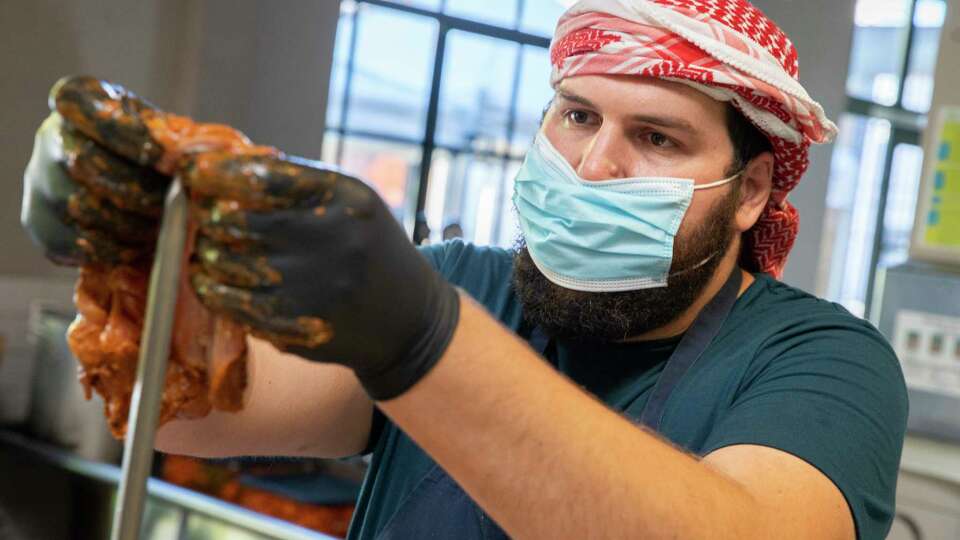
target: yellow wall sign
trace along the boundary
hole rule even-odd
[[[960,118],[945,118],[940,135],[940,142],[937,149],[936,160],[929,197],[929,206],[927,212],[925,238],[927,244],[948,247],[960,247]]]
[[[930,125],[934,130],[928,134],[924,181],[921,187],[913,242],[911,248],[911,258],[933,262],[953,264],[960,264],[960,107],[944,107],[939,112],[936,125]]]

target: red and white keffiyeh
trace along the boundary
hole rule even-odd
[[[786,199],[809,165],[808,154],[810,144],[830,142],[838,130],[798,81],[799,68],[797,50],[780,28],[746,0],[581,0],[570,8],[559,20],[551,47],[552,86],[569,77],[581,75],[618,74],[656,77],[687,84],[718,100],[731,102],[770,139],[775,153],[775,167],[771,200],[756,225],[744,235],[743,265],[780,277],[799,228],[799,213]]]

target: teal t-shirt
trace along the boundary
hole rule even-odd
[[[747,444],[767,446],[788,452],[815,466],[836,484],[851,507],[860,539],[884,539],[894,515],[896,479],[906,424],[907,393],[896,355],[876,329],[835,304],[814,297],[759,273],[754,283],[741,295],[717,336],[672,393],[665,407],[660,433],[679,447],[700,456],[730,445]],[[594,345],[554,341],[544,354],[548,362],[618,412],[631,403],[643,405],[679,338],[642,343]],[[399,429],[378,414],[371,437],[372,461],[360,495],[348,538],[375,539],[408,500],[411,492],[436,463]],[[524,338],[529,338],[520,304],[511,287],[513,252],[454,241],[421,249],[435,269],[486,307],[492,315]],[[443,516],[444,507],[432,509]]]

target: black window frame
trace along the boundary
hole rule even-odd
[[[342,162],[344,138],[349,137],[419,146],[421,153],[416,189],[416,200],[413,209],[413,241],[418,244],[429,236],[424,212],[429,185],[429,176],[435,149],[444,149],[454,154],[467,153],[501,160],[504,171],[511,161],[523,160],[523,155],[511,151],[514,127],[516,122],[516,107],[522,63],[523,45],[549,49],[551,38],[519,30],[527,0],[517,0],[514,28],[509,28],[454,16],[444,13],[447,0],[442,0],[437,11],[387,0],[352,0],[358,8],[365,4],[434,19],[438,26],[424,135],[422,139],[347,128],[348,123],[360,9],[353,10],[351,32],[346,61],[345,77],[337,125],[325,128],[325,132],[337,135],[335,157],[337,165]],[[435,141],[447,35],[453,29],[518,44],[507,124],[507,151],[478,150],[467,147],[439,143]],[[870,269],[864,301],[866,314],[870,313],[877,277],[878,266],[884,243],[885,218],[895,149],[900,143],[922,146],[922,134],[927,125],[927,113],[919,113],[905,108],[903,101],[906,77],[910,73],[916,26],[916,14],[919,0],[911,0],[909,21],[895,105],[885,105],[848,95],[844,112],[861,116],[888,120],[891,125],[891,135],[885,153],[878,205],[875,209],[874,232],[869,265]]]
[[[438,11],[384,0],[353,0],[357,8],[349,15],[352,19],[351,33],[346,60],[345,76],[337,126],[325,128],[325,133],[336,134],[335,164],[341,164],[343,155],[343,142],[346,137],[405,144],[420,147],[421,153],[413,212],[412,240],[416,244],[422,243],[430,234],[424,213],[429,186],[429,176],[435,149],[444,149],[454,154],[465,153],[502,160],[501,174],[505,174],[510,162],[524,159],[523,155],[511,151],[516,117],[516,107],[522,63],[523,45],[549,49],[550,38],[519,30],[527,0],[517,0],[514,28],[508,28],[445,14],[446,0],[441,0]],[[363,4],[434,19],[438,28],[424,134],[422,139],[392,135],[368,130],[357,130],[347,128],[351,103],[351,91],[357,45],[358,23]],[[450,31],[460,31],[511,42],[517,44],[506,132],[507,151],[476,150],[472,148],[439,143],[436,139],[441,87],[445,57],[447,36]],[[496,217],[495,227],[499,228],[501,215]]]
[[[883,251],[886,213],[891,183],[892,169],[895,151],[898,145],[907,144],[922,147],[922,135],[928,124],[928,113],[921,113],[907,109],[904,105],[904,93],[907,77],[911,71],[915,41],[917,8],[920,0],[910,0],[909,23],[907,27],[906,44],[901,64],[896,101],[893,105],[884,105],[848,94],[844,113],[870,118],[886,119],[892,127],[884,158],[879,194],[879,201],[875,210],[874,231],[868,267],[867,285],[864,298],[864,316],[869,316],[875,304],[880,260]]]

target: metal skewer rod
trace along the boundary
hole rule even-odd
[[[187,237],[187,199],[179,179],[175,178],[167,193],[158,242],[150,277],[145,320],[140,345],[136,381],[133,389],[124,447],[121,482],[114,509],[111,540],[136,540],[139,536],[146,495],[147,480],[151,471],[154,443],[171,342],[181,265]]]

